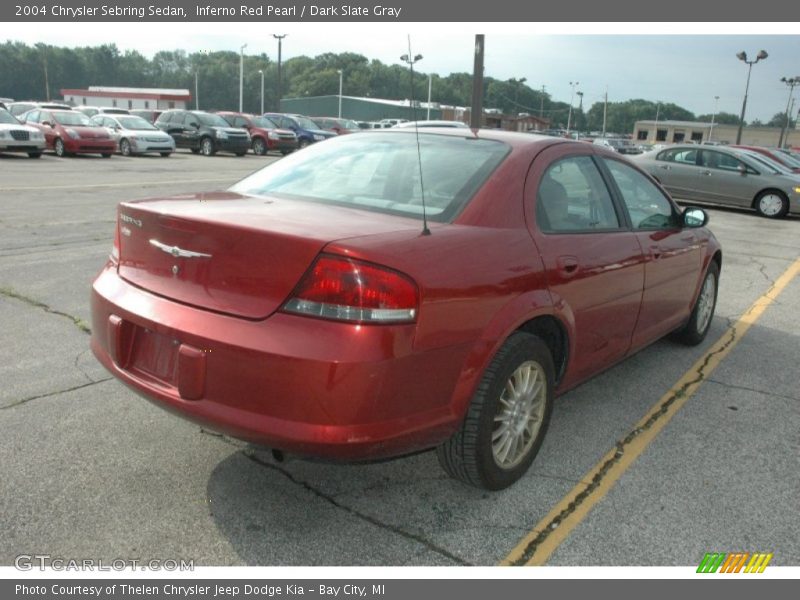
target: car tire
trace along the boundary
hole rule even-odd
[[[298,142],[298,148],[302,149],[303,148],[304,148],[310,144],[310,140],[303,138],[301,138]]]
[[[291,150],[281,150],[280,153],[284,156],[285,156],[291,153],[293,151]]]
[[[124,156],[131,156],[131,147],[130,142],[126,139],[122,139],[119,144],[120,153]]]
[[[252,142],[252,149],[254,154],[262,156],[267,154],[268,148],[266,142],[261,138],[254,138]]]
[[[29,152],[28,155],[31,158],[40,158],[42,155],[42,153],[40,152]]]
[[[204,137],[201,141],[200,148],[200,152],[205,156],[213,156],[216,152],[214,141],[208,137]]]
[[[789,209],[789,201],[785,194],[777,190],[764,190],[755,197],[754,205],[758,213],[763,217],[776,219],[785,217]]]
[[[69,155],[69,154],[66,150],[63,140],[57,138],[54,142],[54,151],[57,157],[65,157]]]
[[[171,152],[161,152],[160,155],[161,156],[166,158],[171,156]]]
[[[716,262],[712,260],[709,264],[699,293],[688,322],[672,336],[675,340],[686,345],[692,346],[700,344],[706,337],[714,314],[717,298],[719,278],[719,268]]]
[[[497,352],[483,374],[460,429],[436,449],[440,464],[449,475],[466,483],[483,489],[498,490],[508,487],[521,478],[529,468],[539,450],[548,426],[553,405],[555,372],[551,351],[539,337],[519,331],[510,336]]]

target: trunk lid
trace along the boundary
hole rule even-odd
[[[282,305],[312,262],[326,244],[343,238],[421,228],[418,221],[390,215],[295,200],[244,196],[226,191],[123,203],[118,208],[120,248],[119,275],[130,283],[164,297],[206,309],[252,319],[266,318]]]

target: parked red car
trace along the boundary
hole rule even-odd
[[[714,310],[722,255],[701,208],[680,209],[651,177],[618,155],[600,147],[561,139],[490,130],[379,130],[334,138],[271,164],[225,191],[120,203],[113,251],[92,287],[92,350],[111,373],[152,402],[213,429],[281,451],[340,459],[373,459],[436,447],[444,470],[466,482],[490,489],[506,488],[525,473],[541,445],[554,397],[669,333],[692,345],[706,337]]]
[[[767,148],[758,146],[738,145],[733,145],[732,148],[737,148],[756,152],[769,158],[783,166],[787,169],[795,173],[800,173],[800,161],[776,149]]]
[[[312,121],[318,125],[320,129],[334,132],[338,135],[358,132],[362,131],[357,122],[349,119],[326,117],[311,117]]]
[[[80,153],[99,153],[105,158],[110,158],[116,148],[116,143],[104,128],[91,121],[87,116],[77,111],[45,110],[35,109],[23,114],[25,123],[36,127],[44,133],[47,148],[53,150],[57,156],[62,157]]]
[[[266,117],[243,113],[222,111],[217,113],[232,126],[246,129],[250,133],[252,141],[251,146],[256,155],[265,155],[269,150],[277,151],[285,155],[298,148],[298,140],[296,135],[293,131],[279,128],[273,121]]]

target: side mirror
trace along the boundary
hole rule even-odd
[[[705,226],[709,220],[708,215],[703,209],[695,207],[687,207],[682,214],[682,223],[685,228],[696,228]]]
[[[190,122],[188,126],[195,129],[199,129],[200,126],[198,122]]]
[[[747,168],[745,165],[741,164],[739,164],[737,168],[738,172],[739,170],[740,175],[744,176],[747,175]]]

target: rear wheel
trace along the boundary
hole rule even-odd
[[[131,156],[131,147],[130,142],[126,139],[122,139],[119,143],[120,153],[124,156]]]
[[[482,377],[460,429],[437,449],[440,464],[448,474],[469,484],[486,489],[497,490],[510,486],[524,475],[533,461],[542,443],[549,421],[552,409],[555,372],[551,354],[545,343],[535,335],[519,332],[509,337],[492,360]]]
[[[216,153],[216,149],[214,143],[212,139],[208,137],[204,137],[201,142],[200,149],[201,153],[205,156],[212,156]]]
[[[686,325],[674,334],[674,338],[681,343],[692,346],[700,344],[705,338],[708,333],[716,305],[719,275],[719,268],[716,262],[711,261],[705,275],[702,286],[689,320]]]
[[[789,202],[787,197],[781,192],[777,190],[765,190],[758,195],[755,200],[755,207],[760,215],[769,218],[782,218],[788,213],[789,207]]]
[[[252,146],[253,152],[257,155],[263,155],[267,154],[267,145],[262,138],[255,138],[252,142]]]

